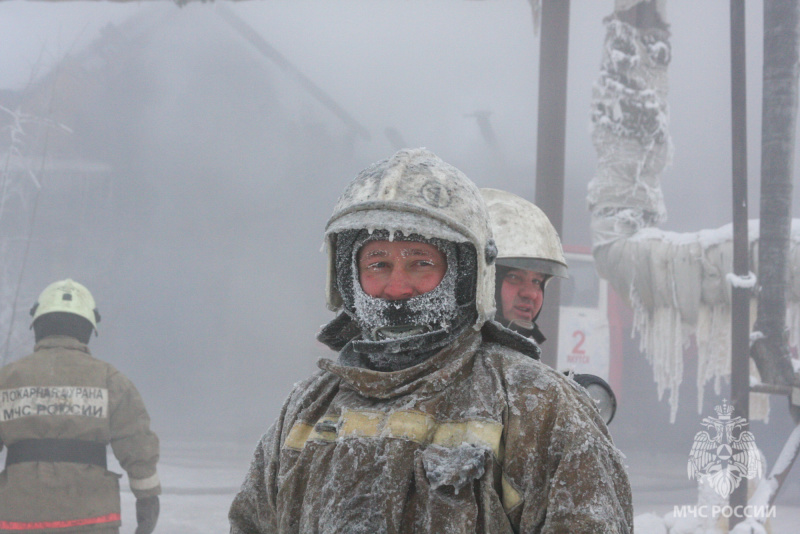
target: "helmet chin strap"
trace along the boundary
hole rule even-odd
[[[531,321],[527,321],[519,319],[516,319],[509,321],[509,328],[516,329],[533,330],[535,323]]]
[[[411,335],[409,331],[403,332],[403,336],[395,339],[387,338],[379,340],[361,339],[354,339],[344,348],[340,356],[340,360],[347,365],[367,368],[378,371],[398,371],[416,365],[425,361],[451,342],[474,323],[477,312],[473,306],[465,306],[449,329],[437,329],[427,328],[425,332]]]
[[[432,329],[427,325],[402,325],[400,326],[387,326],[375,328],[369,335],[370,339],[377,341],[402,339],[402,338],[421,335],[427,333]]]
[[[546,339],[542,332],[539,329],[535,322],[530,322],[516,319],[511,321],[506,320],[500,312],[495,319],[507,328],[527,337],[531,338],[539,344],[543,343]]]

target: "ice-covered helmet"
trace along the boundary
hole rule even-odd
[[[511,268],[535,271],[546,275],[567,278],[567,264],[560,239],[554,227],[542,210],[532,203],[512,193],[484,187],[481,191],[489,213],[491,227],[498,250],[497,264]]]
[[[424,148],[401,150],[391,157],[371,165],[355,177],[338,200],[326,227],[325,237],[328,251],[328,272],[326,292],[328,308],[336,312],[344,307],[345,301],[337,282],[337,236],[349,230],[387,231],[390,239],[397,233],[472,245],[476,254],[477,262],[474,298],[477,315],[475,326],[478,327],[494,314],[494,261],[496,252],[483,199],[477,186],[459,170]]]
[[[97,324],[100,319],[93,296],[85,286],[70,279],[66,279],[49,284],[41,293],[37,301],[31,309],[32,323],[44,315],[57,312],[68,313],[80,316],[90,322],[95,332],[97,331]]]
[[[536,324],[541,308],[530,321],[505,317],[502,296],[503,279],[513,268],[536,272],[544,275],[544,286],[554,276],[567,277],[567,267],[559,237],[555,229],[543,211],[530,202],[514,194],[496,189],[484,188],[481,192],[486,203],[490,218],[490,224],[498,247],[496,292],[495,296],[498,306],[496,320],[505,326],[514,330],[541,343],[547,340]]]

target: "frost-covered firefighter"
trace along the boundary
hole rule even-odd
[[[567,278],[567,266],[560,239],[554,227],[542,210],[528,201],[512,193],[484,187],[481,191],[489,213],[491,230],[497,245],[495,298],[497,305],[496,320],[505,326],[542,344],[546,339],[535,322],[542,310],[546,284],[554,276]]]
[[[497,246],[495,298],[497,306],[495,319],[504,326],[534,340],[541,345],[546,339],[535,322],[542,311],[546,284],[554,277],[566,278],[568,269],[561,241],[555,228],[542,210],[532,203],[510,192],[484,187],[481,192],[487,207],[491,230]],[[616,411],[616,398],[609,384],[600,377],[590,374],[573,374],[569,370],[569,376],[582,385],[596,402],[605,422],[610,423]]]
[[[622,461],[590,400],[568,378],[536,361],[537,345],[489,320],[494,310],[494,247],[483,200],[477,187],[461,172],[424,149],[404,150],[362,171],[340,196],[326,230],[329,259],[328,305],[340,314],[322,330],[318,338],[339,352],[338,361],[319,360],[321,371],[295,386],[277,420],[258,444],[248,475],[229,512],[232,534],[277,533],[512,533],[516,532],[625,533],[632,529],[631,492]]]
[[[44,289],[31,311],[36,344],[33,353],[0,369],[0,448],[7,447],[5,469],[0,475],[0,532],[56,533],[90,532],[94,534],[118,534],[120,523],[119,475],[106,469],[106,447],[109,443],[114,454],[128,474],[131,489],[136,498],[137,534],[151,534],[158,518],[161,487],[156,470],[159,453],[159,439],[150,429],[150,420],[144,404],[133,383],[112,366],[93,357],[87,346],[100,318],[93,297],[83,285],[68,279],[53,283]]]

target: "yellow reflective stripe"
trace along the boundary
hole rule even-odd
[[[392,438],[406,439],[412,441],[423,444],[430,442],[430,437],[436,426],[435,420],[426,414],[410,411],[398,411],[390,414],[386,423],[382,436]]]
[[[304,446],[309,435],[313,430],[313,425],[300,421],[294,423],[284,443],[284,447],[292,449],[301,450]]]
[[[502,496],[502,502],[504,510],[508,513],[522,501],[520,493],[512,486],[511,482],[503,472],[501,482],[503,495]]]
[[[503,426],[499,423],[476,420],[439,422],[430,415],[416,411],[398,411],[387,414],[379,411],[357,410],[345,410],[339,418],[332,416],[325,416],[318,421],[339,426],[338,436],[335,431],[319,431],[311,424],[299,421],[294,424],[285,443],[285,448],[302,449],[307,441],[312,440],[333,441],[340,437],[344,439],[356,437],[371,438],[381,437],[386,438],[404,439],[422,444],[434,444],[454,449],[464,443],[479,446],[488,447],[498,459],[501,452],[500,448]]]
[[[446,447],[456,447],[463,443],[487,447],[491,449],[496,457],[500,458],[500,445],[503,426],[498,423],[491,423],[475,420],[463,422],[446,422],[438,425],[433,436],[433,443],[439,445]]]
[[[446,447],[456,447],[461,444],[466,433],[466,423],[449,422],[438,425],[433,437],[432,443]]]
[[[490,448],[497,459],[501,459],[501,444],[503,425],[499,423],[476,420],[439,422],[429,415],[415,411],[398,411],[387,414],[379,411],[359,410],[345,410],[339,418],[327,415],[321,418],[317,423],[326,423],[338,427],[338,432],[331,430],[318,431],[315,425],[300,421],[293,425],[283,447],[302,451],[307,441],[319,440],[331,442],[337,439],[360,438],[388,438],[403,439],[422,444],[433,444],[449,448],[455,448],[465,444]],[[508,513],[522,501],[522,497],[503,472],[501,479],[502,491],[502,505]]]
[[[342,413],[342,421],[340,431],[340,436],[344,438],[349,437],[375,437],[379,435],[384,425],[386,417],[383,412],[357,411],[347,410]]]
[[[465,441],[472,444],[479,445],[484,445],[490,448],[496,457],[500,459],[500,447],[502,436],[503,426],[498,423],[491,423],[483,421],[469,421],[467,425],[466,432]]]

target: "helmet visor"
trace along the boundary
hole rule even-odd
[[[515,269],[520,269],[533,271],[552,276],[564,278],[568,278],[567,270],[567,266],[561,263],[551,260],[539,258],[513,257],[507,257],[505,258],[498,258],[496,261],[498,265],[508,267]]]

